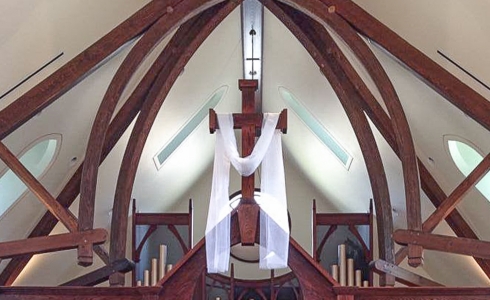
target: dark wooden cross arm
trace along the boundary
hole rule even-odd
[[[263,114],[255,112],[255,92],[258,87],[258,80],[239,80],[239,87],[242,92],[242,113],[238,114],[233,114],[234,128],[242,130],[242,157],[248,156],[252,153],[255,143],[256,134],[262,126],[262,122]],[[257,227],[259,208],[254,199],[254,173],[249,176],[242,176],[242,199],[237,209],[240,232],[240,240],[242,245],[254,245],[257,231]],[[277,127],[285,134],[287,130],[287,111],[283,110],[280,115]],[[209,117],[210,127],[210,132],[213,133],[219,128],[216,113],[211,108]]]

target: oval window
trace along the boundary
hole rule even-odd
[[[45,136],[35,141],[17,156],[19,160],[31,173],[35,177],[39,179],[45,174],[54,161],[60,147],[61,135],[59,134],[52,134],[54,135]],[[3,216],[6,211],[27,191],[27,186],[9,169],[2,171],[3,174],[0,178],[0,216]]]
[[[446,144],[447,142],[448,151],[455,164],[464,176],[468,176],[478,165],[483,159],[483,156],[478,149],[469,142],[465,142],[464,139],[458,137],[452,136],[445,136]],[[486,199],[490,201],[490,173],[487,173],[476,185],[476,187],[483,195]]]

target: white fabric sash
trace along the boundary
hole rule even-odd
[[[232,210],[229,201],[229,181],[230,161],[241,176],[248,176],[252,174],[262,161],[261,197],[255,199],[260,207],[260,268],[274,269],[287,267],[289,239],[289,227],[287,213],[287,207],[281,139],[281,132],[275,129],[279,118],[279,114],[264,114],[261,136],[258,140],[251,155],[241,159],[238,152],[233,127],[233,118],[231,114],[217,114],[220,129],[216,130],[216,142],[212,186],[206,231],[206,244],[207,268],[209,273],[227,272],[229,264],[230,240],[230,214]]]

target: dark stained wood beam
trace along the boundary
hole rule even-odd
[[[354,83],[357,90],[360,95],[361,104],[367,114],[395,153],[399,156],[398,146],[395,140],[395,134],[391,124],[390,118],[360,78],[353,68],[349,68],[347,64],[343,64],[345,72]],[[418,158],[418,165],[421,184],[422,189],[436,208],[447,198],[447,196],[422,162]],[[451,228],[458,236],[467,238],[478,239],[478,237],[456,209],[445,219]],[[487,276],[490,278],[490,261],[478,258],[475,259]],[[406,248],[402,247],[405,251],[404,257],[397,253],[395,263],[398,264],[407,256]],[[335,48],[333,52],[338,59],[342,59],[342,56],[336,54]]]
[[[464,198],[465,195],[472,190],[473,187],[478,183],[480,179],[484,177],[490,168],[490,154],[488,154],[480,163],[461,183],[449,196],[444,202],[440,204],[437,208],[426,220],[423,225],[423,232],[432,232],[440,222],[446,218]]]
[[[432,234],[420,231],[400,230],[396,230],[393,234],[393,238],[397,243],[405,245],[411,243],[422,245],[424,248],[439,251],[459,254],[466,255],[488,259],[490,259],[490,242],[464,238]]]
[[[104,138],[115,108],[124,89],[134,73],[155,45],[171,32],[171,30],[182,24],[194,15],[203,10],[213,2],[217,3],[220,1],[214,0],[196,0],[182,1],[174,0],[174,3],[170,3],[166,8],[165,13],[158,21],[153,24],[131,50],[119,68],[110,84],[97,113],[92,129],[86,151],[84,167],[83,166],[79,210],[79,219],[78,226],[80,231],[87,230],[93,228],[94,215],[95,209],[95,200],[99,163],[102,152]],[[90,264],[92,260],[91,247],[83,247],[78,250],[78,255],[79,263]]]
[[[91,231],[68,233],[27,239],[18,241],[0,242],[0,258],[4,259],[6,258],[10,258],[21,255],[26,255],[39,254],[77,248],[81,244],[101,244],[105,242],[107,238],[107,231],[102,229],[89,230]]]
[[[135,125],[123,158],[122,169],[119,175],[116,191],[111,229],[111,245],[110,256],[112,261],[125,257],[126,235],[129,206],[131,198],[131,193],[138,164],[144,145],[152,124],[171,87],[188,61],[199,46],[221,21],[238,5],[239,1],[218,4],[182,25],[173,37],[161,55],[166,55],[165,64],[158,76],[149,94]],[[112,275],[110,281],[112,285],[121,285],[125,282],[123,276]]]
[[[69,210],[62,206],[30,172],[4,144],[0,141],[0,157],[4,162],[18,177],[29,189],[46,207],[70,232],[77,232],[77,222],[74,216]]]
[[[4,144],[0,142],[0,157],[6,164],[31,191],[47,208],[50,213],[58,220],[71,232],[77,232],[77,218],[65,207],[58,202],[44,187],[22,164],[8,148]],[[101,258],[103,261],[108,256],[106,251],[100,246],[95,246],[95,251]],[[87,244],[80,244],[79,247],[89,248],[90,253],[94,247],[89,243]],[[90,264],[80,264],[86,266]]]
[[[393,128],[401,159],[404,178],[407,218],[407,225],[409,229],[416,230],[421,230],[422,226],[421,213],[419,179],[415,149],[408,122],[396,92],[389,78],[377,58],[371,50],[349,24],[335,13],[335,9],[329,9],[329,7],[318,0],[291,0],[285,2],[292,2],[299,6],[306,12],[313,16],[319,18],[337,32],[348,45],[364,66],[376,85],[385,103],[391,118],[391,125]],[[409,265],[416,266],[422,264],[422,250],[421,246],[409,245]]]
[[[108,265],[91,272],[69,281],[60,285],[63,286],[94,286],[108,280],[110,275],[116,272],[126,273],[134,269],[134,263],[126,259],[122,259],[114,262]]]
[[[74,86],[89,74],[106,58],[123,45],[146,30],[147,27],[157,20],[160,16],[164,14],[169,3],[165,1],[154,0],[145,6],[107,34],[30,90],[0,112],[0,140],[2,140],[16,129],[57,99]]]
[[[481,178],[483,178],[490,168],[490,153],[479,164],[458,186],[445,200],[440,202],[436,209],[427,219],[423,224],[423,232],[429,233],[433,231],[441,221],[448,217],[455,209],[458,204],[463,200],[465,195],[470,192],[472,188],[476,185]],[[408,255],[406,247],[401,247],[396,254],[396,263],[400,263]],[[477,235],[469,233],[469,236],[461,235],[464,237],[474,239],[478,239]]]
[[[157,63],[163,59],[159,58],[150,68],[150,69],[126,102],[121,108],[111,123],[107,134],[102,157],[100,163],[102,163],[105,158],[115,145],[124,132],[134,119],[140,110],[144,99],[161,68]],[[80,182],[83,165],[83,161],[77,170],[58,196],[57,200],[63,207],[68,208],[78,196],[80,191]],[[8,263],[4,270],[0,275],[0,285],[8,286],[12,284],[29,261],[32,256],[15,257]],[[48,235],[59,221],[48,211],[41,219],[28,236],[29,238]],[[99,246],[95,246],[94,250],[106,264],[109,264],[109,255],[104,251],[98,251]]]
[[[443,68],[390,29],[365,11],[351,0],[321,0],[324,4],[335,7],[335,14],[339,15],[353,26],[358,32],[374,41],[381,46],[415,72],[431,87],[458,108],[488,130],[490,130],[490,101],[482,96],[466,85],[460,80]]]
[[[377,273],[393,275],[397,281],[408,286],[443,286],[436,282],[424,277],[409,271],[396,265],[392,264],[380,259],[370,262],[370,267]]]
[[[245,125],[249,124],[254,125],[258,129],[262,128],[263,114],[261,113],[250,113],[248,114],[242,113],[238,114],[233,114],[234,129],[238,129]],[[217,116],[215,110],[210,108],[209,113],[209,127],[210,133],[214,133],[216,129],[219,129],[219,125],[217,121]],[[287,110],[285,109],[281,111],[276,129],[282,130],[282,133],[287,133]]]
[[[329,81],[337,94],[350,120],[359,142],[366,164],[372,188],[377,213],[380,256],[389,261],[394,262],[394,248],[391,236],[393,229],[391,214],[391,206],[387,182],[379,152],[375,143],[374,137],[364,114],[357,105],[355,99],[359,97],[353,85],[342,68],[342,63],[338,61],[333,53],[337,47],[322,25],[313,21],[305,15],[283,4],[279,4],[268,0],[263,0],[264,5],[285,24],[304,46],[319,66],[322,72]],[[387,285],[394,285],[394,278],[389,276],[385,278]],[[338,55],[342,55],[339,51]]]

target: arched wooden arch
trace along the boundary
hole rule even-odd
[[[360,96],[356,93],[354,85],[348,78],[341,66],[336,60],[336,56],[348,63],[340,50],[323,26],[299,12],[292,9],[288,6],[283,4],[278,4],[270,0],[264,0],[263,2],[269,10],[285,24],[304,46],[316,62],[336,93],[350,121],[358,140],[363,154],[371,184],[376,210],[379,249],[379,256],[389,261],[394,261],[394,244],[391,238],[393,230],[393,224],[391,214],[391,205],[388,185],[379,151],[371,129],[358,100]],[[390,277],[387,281],[383,277],[382,284],[394,285],[394,280]]]
[[[355,36],[357,31],[373,39],[423,77],[433,88],[485,128],[490,129],[490,116],[486,113],[490,107],[490,103],[439,66],[350,1],[346,0],[289,0],[284,2],[297,7],[316,20],[319,20],[340,32],[344,29],[353,34],[352,40],[341,34],[356,55],[369,57],[369,53],[362,53],[362,40]],[[170,0],[172,1],[152,1],[127,20],[26,93],[0,112],[0,139],[4,138],[44,108],[49,105],[93,71],[102,61],[128,41],[143,33],[164,15],[174,13],[177,6],[182,5],[182,16],[191,16],[192,4],[201,3],[201,10],[218,1]],[[97,165],[110,150],[125,129],[138,112],[156,76],[164,65],[167,71],[177,67],[172,67],[161,61],[161,65],[152,69],[138,86],[111,124],[106,136],[102,156],[90,163]],[[402,164],[405,160],[395,139],[400,139],[402,134],[395,132],[393,122],[396,115],[390,111],[391,120],[376,102],[365,86],[356,83],[356,75],[340,63],[341,59],[334,53],[334,57],[353,84],[363,107],[380,130],[390,145],[402,158]],[[80,190],[81,167],[56,199],[65,207],[70,206]],[[24,256],[12,260],[0,276],[0,284],[11,283],[29,260],[30,256]],[[423,188],[431,199],[435,198],[440,203],[445,196],[431,176],[419,162],[422,171],[420,175],[424,183]],[[46,214],[28,237],[47,235],[57,222],[50,214]],[[450,224],[458,235],[477,237],[463,220],[455,214]],[[478,261],[486,273],[490,274],[488,262]],[[374,80],[377,84],[383,82],[383,74],[377,74],[375,68],[373,78],[380,76],[380,80]],[[382,96],[386,102],[392,96]],[[361,41],[359,45],[349,44]],[[90,219],[90,207],[87,211]],[[369,64],[364,67],[369,71]],[[81,207],[80,214],[85,210]],[[380,64],[374,59],[374,64]]]
[[[221,1],[215,1],[196,0],[187,2],[183,1],[175,4],[175,6],[167,6],[165,14],[154,24],[150,28],[136,44],[125,59],[117,71],[103,99],[96,116],[92,129],[87,148],[85,161],[82,176],[80,201],[79,210],[79,231],[93,229],[93,224],[95,201],[95,196],[98,173],[98,164],[100,160],[104,138],[112,115],[122,93],[132,76],[144,59],[158,42],[167,36],[172,30],[182,24],[193,16],[199,13],[211,5]],[[79,263],[91,263],[92,257],[90,244],[89,247],[80,248],[78,255]]]
[[[110,260],[114,261],[125,256],[128,213],[132,189],[140,157],[152,125],[170,89],[188,61],[200,45],[226,16],[238,6],[238,2],[227,2],[215,6],[202,13],[181,27],[164,50],[168,55],[166,64],[156,79],[152,88],[149,93],[134,127],[124,155],[117,183],[113,212],[111,231],[111,237]],[[123,275],[117,276],[117,274],[111,278],[111,285],[124,285]]]
[[[126,241],[127,215],[132,188],[140,156],[153,121],[170,88],[169,77],[160,76],[156,83],[150,92],[144,105],[135,127],[124,157],[115,195],[114,214],[111,238],[111,262],[125,256],[124,252]],[[348,102],[348,96],[340,81],[334,85],[353,125],[362,122],[354,127],[364,153],[378,211],[383,212],[377,215],[385,217],[378,220],[381,235],[382,257],[389,261],[393,261],[393,243],[391,239],[392,225],[389,195],[381,159],[366,119],[362,113]],[[128,57],[123,64],[128,71],[118,72],[106,95],[96,118],[96,124],[102,124],[109,120],[115,105],[124,87],[134,71],[146,54],[159,38],[154,34],[150,34],[147,39],[143,38],[139,43],[143,46],[134,48],[134,59]],[[94,128],[90,141],[94,143],[93,149],[90,142],[87,151],[93,158],[85,165],[87,185],[87,196],[81,198],[80,209],[80,224],[85,223],[81,228],[89,228],[93,222],[93,210],[97,169],[90,166],[95,164],[101,146],[97,144],[104,132],[104,125],[98,129]],[[195,14],[195,10],[203,9],[191,1],[195,5],[178,11],[166,8],[175,18],[177,14],[181,17],[190,11],[190,15]],[[376,78],[387,79],[386,74],[374,63],[374,67],[368,68]],[[355,32],[349,27],[343,26],[338,26],[348,36],[347,40],[355,40]],[[389,80],[387,86],[391,87],[392,93],[381,93],[389,98],[388,102],[399,102]],[[176,18],[165,21],[163,16],[154,26],[158,25],[167,29],[172,27],[165,22],[172,23]],[[406,122],[401,106],[395,104],[391,106],[393,114],[401,115]],[[321,2],[307,2],[305,12],[311,6],[321,11]],[[121,283],[122,278],[115,279],[115,275],[111,282],[116,285]],[[360,52],[365,56],[374,56],[370,51]],[[408,136],[413,150],[413,143],[408,129]],[[355,93],[355,88],[350,87],[350,94]],[[323,13],[319,13],[321,18],[326,19]],[[334,74],[335,72],[331,70],[325,74]],[[329,76],[330,81],[339,80]],[[407,165],[406,161],[402,160],[402,165]],[[323,62],[322,70],[327,66]],[[157,32],[150,29],[150,33]],[[359,46],[354,41],[354,46]],[[398,125],[401,121],[395,121]],[[345,28],[350,28],[350,32]],[[413,177],[412,173],[408,174]],[[418,182],[417,172],[416,177]]]

